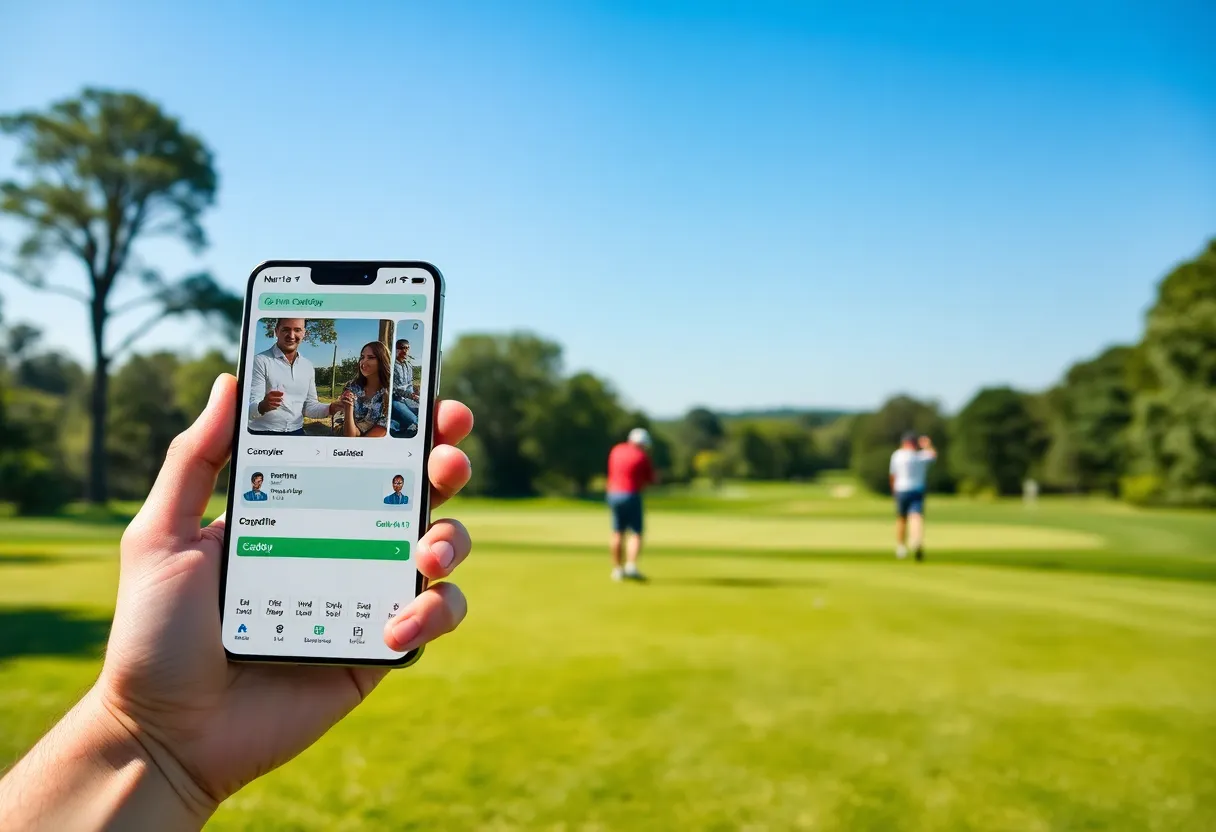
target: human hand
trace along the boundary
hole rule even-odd
[[[229,457],[237,398],[234,378],[226,374],[217,380],[205,412],[173,443],[150,496],[123,536],[118,604],[101,677],[88,698],[98,704],[91,713],[114,732],[130,735],[167,781],[192,817],[205,819],[224,798],[306,749],[369,694],[387,671],[382,669],[228,663],[220,639],[219,583],[224,523],[222,519],[200,529],[200,521],[218,473]],[[385,626],[384,640],[393,650],[409,651],[455,628],[466,614],[465,598],[454,584],[435,583]],[[436,443],[428,458],[433,507],[459,491],[471,476],[468,458],[453,446],[470,432],[473,414],[463,404],[448,401],[436,406]],[[439,520],[419,542],[417,561],[420,571],[432,579],[445,578],[468,554],[472,544],[466,529],[455,520]]]
[[[276,389],[268,392],[258,405],[258,412],[264,415],[269,412],[280,408],[283,404],[285,395],[285,391]]]
[[[351,390],[345,389],[342,393],[339,399],[340,406],[348,410],[353,409],[355,401],[355,395]]]
[[[922,449],[928,450],[932,448],[932,442],[931,438],[927,435],[921,435],[918,440],[918,446]]]

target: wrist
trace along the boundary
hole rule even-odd
[[[133,821],[145,818],[156,818],[158,829],[201,829],[220,803],[204,790],[165,745],[108,699],[104,691],[94,688],[78,704],[82,726],[82,748],[103,776],[113,775],[117,781],[115,791],[121,799],[117,806],[116,819],[127,818]]]
[[[200,788],[170,755],[104,701],[102,695],[94,688],[0,781],[0,829],[38,830],[132,828],[154,828],[170,830],[200,830],[219,804]]]

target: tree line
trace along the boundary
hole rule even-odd
[[[956,414],[900,394],[870,413],[719,414],[701,406],[674,420],[655,420],[631,407],[611,383],[591,373],[565,371],[560,345],[531,333],[466,335],[445,350],[444,394],[464,399],[476,412],[477,428],[470,441],[475,493],[502,496],[594,493],[609,449],[633,427],[648,427],[656,438],[655,463],[667,481],[706,479],[807,480],[828,469],[850,469],[867,488],[886,491],[889,452],[908,429],[932,436],[942,455],[929,480],[933,490],[1015,495],[1029,477],[1051,491],[1112,494],[1142,504],[1216,505],[1216,242],[1162,279],[1139,343],[1113,347],[1074,365],[1047,391],[983,388]],[[171,439],[201,409],[216,372],[233,369],[234,354],[216,351],[196,358],[166,352],[138,355],[132,348],[154,323],[169,316],[206,316],[225,325],[235,345],[242,300],[202,271],[171,278],[138,257],[139,242],[166,235],[197,251],[207,244],[200,216],[214,202],[219,180],[207,144],[156,104],[134,93],[87,89],[46,109],[0,116],[0,131],[19,140],[18,177],[0,183],[0,212],[22,224],[26,234],[15,247],[0,246],[0,271],[34,289],[82,302],[89,316],[90,370],[64,353],[40,348],[40,330],[29,322],[0,320],[0,499],[28,512],[53,511],[68,501],[143,497]],[[318,389],[330,391],[354,369],[336,360],[317,370]],[[52,262],[75,262],[82,278],[78,287],[47,280]],[[333,322],[311,321],[307,337],[315,344],[334,344]],[[148,317],[113,339],[114,322],[134,312]]]
[[[811,480],[823,471],[849,469],[866,488],[885,494],[890,453],[906,430],[931,436],[941,455],[928,484],[933,491],[999,495],[1017,495],[1031,478],[1045,491],[1106,494],[1142,504],[1216,506],[1216,244],[1214,240],[1198,257],[1178,266],[1161,282],[1140,343],[1112,347],[1069,368],[1052,388],[1032,393],[999,386],[982,389],[954,415],[935,403],[897,394],[873,412],[726,416],[698,406],[677,420],[656,420],[629,405],[610,382],[587,371],[565,372],[560,344],[530,333],[464,335],[445,350],[444,395],[462,399],[474,409],[478,423],[468,446],[474,472],[471,492],[508,498],[541,494],[591,495],[601,486],[607,453],[632,427],[647,427],[655,437],[654,460],[665,481]],[[6,345],[0,367],[0,498],[30,512],[49,511],[87,494],[90,373],[62,351],[41,350],[39,329],[24,321],[6,325],[0,315],[0,335]],[[145,495],[171,439],[202,409],[216,373],[234,370],[234,354],[215,351],[193,359],[164,351],[129,356],[107,382],[105,462],[113,498],[134,499]],[[334,370],[327,367],[317,369],[320,388]],[[342,379],[354,368],[336,367]]]

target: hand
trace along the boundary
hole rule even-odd
[[[199,529],[201,517],[231,446],[237,393],[232,375],[218,378],[205,412],[172,445],[149,498],[122,538],[118,603],[102,673],[90,698],[98,702],[97,717],[119,733],[130,732],[192,813],[205,819],[224,798],[303,751],[367,696],[388,671],[384,669],[228,664],[220,640],[219,582],[224,520]],[[435,583],[386,626],[383,636],[388,647],[402,651],[412,650],[455,628],[466,614],[466,601],[455,584]],[[473,415],[464,404],[442,401],[436,408],[436,444],[428,459],[434,506],[463,488],[471,473],[468,458],[452,445],[470,433]],[[468,555],[472,543],[466,529],[454,520],[441,520],[419,541],[417,567],[431,579],[445,578]]]
[[[345,389],[341,395],[339,401],[340,406],[349,411],[353,409],[355,402],[355,396],[351,390]]]
[[[283,404],[285,395],[285,391],[279,390],[270,390],[258,405],[258,412],[264,415],[269,412],[280,408]]]
[[[927,450],[932,448],[932,442],[931,438],[927,435],[921,435],[918,440],[918,446],[922,449]]]

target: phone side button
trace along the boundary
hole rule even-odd
[[[440,392],[440,386],[442,378],[443,360],[443,353],[441,350],[438,355],[435,390],[437,397]]]

